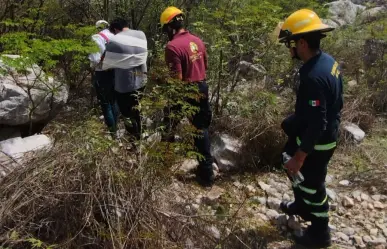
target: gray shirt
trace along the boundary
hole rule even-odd
[[[146,57],[147,53],[146,43],[147,41],[144,32],[133,30],[125,30],[114,36],[106,47],[106,56],[110,56],[107,61],[116,66],[112,66],[115,71],[115,90],[121,93],[125,93],[134,91],[145,86],[147,79],[146,73],[147,73]],[[144,59],[144,53],[145,57],[145,62]]]

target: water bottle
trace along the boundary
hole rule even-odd
[[[290,175],[292,179],[293,185],[296,186],[304,181],[304,178],[300,171],[298,171],[298,172],[292,175]],[[290,158],[292,157],[285,152],[282,153],[283,159],[284,166],[290,159],[292,159]]]

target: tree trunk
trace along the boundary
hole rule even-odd
[[[220,110],[219,107],[220,97],[220,93],[222,73],[223,55],[223,51],[221,48],[220,52],[219,65],[218,77],[217,92],[215,107],[215,113],[218,114],[219,114]]]

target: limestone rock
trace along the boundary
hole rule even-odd
[[[358,127],[358,125],[351,123],[345,123],[343,124],[344,136],[350,138],[351,138],[356,142],[361,142],[365,137],[365,132]]]
[[[326,178],[326,183],[329,184],[333,182],[334,177],[331,175],[327,175]]]
[[[238,68],[241,75],[248,78],[255,77],[259,76],[259,75],[263,76],[267,74],[267,70],[261,65],[257,64],[254,64],[250,62],[244,61],[240,61],[239,64],[239,68]]]
[[[376,7],[369,9],[368,9],[364,11],[360,14],[359,18],[362,23],[370,22],[376,20],[378,16],[379,16],[386,12],[387,10],[386,6],[378,6],[380,7]]]
[[[370,201],[370,197],[366,194],[362,193],[361,196],[362,200],[365,201]]]
[[[237,139],[230,136],[226,134],[217,134],[212,138],[211,149],[211,153],[216,161],[220,171],[227,171],[231,169],[236,167],[239,157],[239,152],[243,144]]]
[[[0,124],[11,125],[11,126],[42,122],[44,123],[55,116],[66,103],[68,98],[68,86],[47,76],[37,64],[27,66],[26,74],[16,72],[15,68],[10,67],[6,65],[0,57],[0,69],[7,73],[0,75]],[[13,60],[21,60],[20,56],[14,55],[2,55]]]
[[[359,236],[353,236],[354,242],[355,240],[355,245],[362,246],[360,245],[364,245],[363,239]]]
[[[282,198],[282,200],[287,201],[291,201],[291,200],[290,196],[286,193],[285,193]]]
[[[346,242],[349,241],[349,237],[345,234],[341,232],[337,232],[336,235],[337,237]]]
[[[379,201],[375,201],[374,204],[374,208],[379,209],[384,209],[385,207],[386,206]]]
[[[371,241],[370,244],[375,246],[378,245],[385,245],[387,243],[386,238],[378,237],[380,238],[376,238]]]
[[[225,190],[217,186],[214,186],[203,199],[203,200],[206,204],[210,205],[216,202],[221,196],[225,191]]]
[[[347,83],[349,87],[354,87],[358,84],[356,80],[352,80]]]
[[[251,185],[247,185],[246,187],[245,185],[245,192],[249,195],[251,196],[252,195],[256,193],[256,189]]]
[[[2,171],[0,176],[0,178],[2,174],[4,176],[9,173],[13,170],[13,166],[16,166],[15,163],[19,166],[26,162],[36,153],[42,151],[47,151],[51,149],[53,144],[51,140],[48,136],[44,135],[35,135],[23,138],[19,137],[13,138],[6,140],[0,142],[0,155],[2,155],[0,158],[0,163],[8,172]],[[7,167],[7,165],[12,165],[12,167]],[[4,157],[2,156],[7,155]]]
[[[366,9],[366,7],[361,5],[357,5],[348,0],[344,0],[340,1],[337,1],[331,2],[327,4],[329,13],[330,19],[337,23],[338,23],[339,26],[342,26],[354,23],[358,14],[362,11]]]
[[[198,211],[200,207],[198,204],[195,203],[191,205],[192,209],[196,211]]]
[[[266,197],[253,197],[252,200],[253,202],[258,204],[265,205],[266,205],[267,201]]]
[[[376,236],[378,233],[378,229],[376,228],[370,230],[370,235],[372,236]]]
[[[265,182],[260,181],[259,183],[258,181],[258,184],[261,188],[262,190],[266,191],[266,190],[271,188],[271,186],[267,184],[263,183]]]
[[[243,188],[243,184],[242,184],[238,181],[236,181],[232,184],[239,189]]]
[[[371,198],[375,201],[380,201],[381,199],[381,195],[372,195]]]
[[[342,232],[348,236],[351,236],[355,234],[355,229],[350,227],[347,227],[343,229]]]
[[[269,219],[266,215],[261,213],[257,213],[256,216],[263,221],[269,221]]]
[[[368,236],[363,236],[363,240],[365,243],[369,243],[373,240],[372,239],[371,237],[367,235]]]
[[[180,170],[186,173],[187,173],[197,168],[198,164],[199,164],[197,160],[193,159],[189,159],[185,160],[182,164],[180,168]]]
[[[334,21],[335,20],[329,19],[322,19],[322,22],[327,25],[334,28],[339,28],[340,26],[340,24],[339,23]]]
[[[361,196],[362,192],[358,190],[354,191],[352,193],[353,198],[358,199],[356,198],[360,197],[360,202],[361,200]]]
[[[214,238],[219,240],[221,237],[219,229],[214,226],[212,226],[208,228],[208,230],[212,236],[213,238],[214,236]]]
[[[276,210],[270,209],[266,212],[266,216],[271,220],[274,220],[278,218],[279,214]]]
[[[279,210],[280,205],[281,201],[281,200],[278,199],[273,197],[269,197],[267,202],[268,206],[272,209]]]
[[[354,201],[350,198],[347,196],[346,195],[343,199],[343,206],[347,208],[350,208],[354,206]]]
[[[265,192],[269,195],[268,196],[279,198],[283,197],[282,196],[275,188],[269,188],[265,190],[267,191]]]
[[[345,186],[349,186],[350,182],[347,180],[343,180],[339,182],[340,185]]]
[[[337,199],[337,195],[335,191],[331,189],[327,188],[326,187],[326,192],[328,196],[332,201],[336,201]]]

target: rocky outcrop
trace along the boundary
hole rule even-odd
[[[348,0],[342,0],[338,1],[335,1],[327,4],[329,15],[329,19],[323,21],[327,24],[337,28],[342,26],[349,25],[355,22],[357,17],[360,13],[366,9],[366,7],[361,5],[355,4],[352,2]]]
[[[384,0],[352,0],[350,1],[354,3],[354,4],[367,5],[381,6],[386,5],[386,1]]]
[[[380,7],[376,7],[368,9],[364,11],[360,14],[359,18],[361,23],[371,22],[375,20],[381,15],[386,14],[387,8],[386,6],[378,6]]]
[[[252,77],[250,78],[256,77],[260,75],[265,75],[267,72],[265,68],[261,65],[257,64],[255,64],[245,61],[240,61],[239,64],[238,69],[240,74],[245,77]]]
[[[21,166],[25,163],[37,152],[51,149],[52,145],[51,139],[45,135],[36,135],[23,138],[17,137],[5,140],[0,142],[0,179],[6,176],[16,168]]]
[[[26,69],[16,71],[15,67],[8,66],[4,61],[12,59],[14,65],[21,58],[16,55],[6,55],[6,58],[0,59],[0,124],[14,126],[19,125],[23,125],[42,122],[56,115],[61,107],[67,102],[68,96],[68,90],[66,86],[45,74],[39,66],[34,64]]]
[[[236,168],[239,156],[239,152],[242,146],[241,142],[235,138],[232,137],[226,134],[218,134],[212,138],[211,151],[212,155],[215,159],[220,171],[226,171]]]

